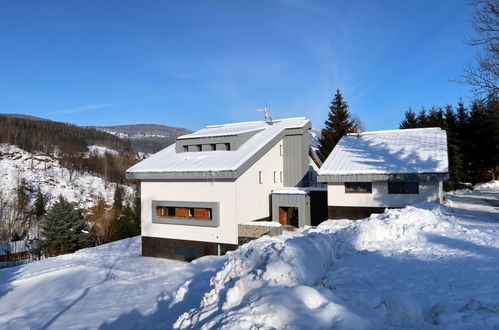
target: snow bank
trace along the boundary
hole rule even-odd
[[[492,180],[490,181],[485,183],[477,184],[474,187],[474,189],[498,189],[499,191],[499,180]]]
[[[286,240],[282,238],[264,238],[253,241],[228,254],[227,260],[220,271],[213,277],[211,283],[212,289],[204,295],[200,308],[184,314],[178,319],[174,326],[178,328],[198,327],[202,323],[209,328],[236,322],[241,326],[271,327],[282,328],[286,323],[287,317],[283,317],[282,313],[288,313],[288,310],[275,310],[276,305],[269,310],[266,306],[256,313],[248,308],[248,304],[272,292],[276,293],[282,290],[286,291],[293,288],[294,295],[299,302],[294,306],[297,310],[305,305],[315,309],[323,305],[321,301],[325,301],[317,290],[312,289],[324,275],[329,266],[335,261],[335,245],[330,237],[317,233],[312,233],[306,236],[290,238]],[[235,313],[231,313],[235,309],[243,309]]]
[[[360,221],[342,220],[327,221],[316,228],[309,227],[296,232],[294,237],[263,237],[244,245],[222,257],[203,257],[189,263],[140,256],[140,238],[135,238],[0,271],[0,322],[5,329],[37,328],[140,329],[187,329],[433,329],[499,329],[499,224],[499,211],[488,201],[499,198],[499,188],[476,189],[470,194],[461,191],[447,195],[452,207],[426,203],[387,212]]]
[[[499,325],[499,314],[489,289],[499,284],[499,280],[476,274],[473,269],[456,273],[464,259],[473,267],[483,267],[483,256],[475,251],[470,251],[470,244],[476,244],[478,252],[492,241],[499,248],[497,234],[481,233],[462,226],[447,207],[430,203],[424,203],[396,210],[387,210],[382,214],[359,221],[341,220],[330,220],[315,228],[303,228],[301,236],[290,238],[264,238],[251,242],[228,254],[226,262],[213,278],[198,307],[180,316],[174,325],[175,328],[265,328],[321,329],[326,328],[355,329],[390,328],[424,328],[439,324],[464,328],[477,323],[484,325]],[[461,241],[463,235],[469,235],[473,231],[473,236]],[[467,308],[471,300],[480,302]],[[499,249],[493,257],[499,257]],[[487,266],[495,264],[489,260]]]

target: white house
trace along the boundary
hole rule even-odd
[[[127,178],[140,180],[142,211],[142,255],[165,257],[188,260],[207,254],[219,254],[237,247],[239,235],[238,225],[254,221],[271,219],[271,194],[273,190],[285,187],[307,186],[309,179],[308,173],[310,165],[308,131],[312,124],[307,118],[292,118],[272,121],[249,122],[210,126],[190,134],[178,137],[176,143],[144,160],[127,170]]]
[[[355,219],[366,217],[373,213],[381,213],[386,208],[398,208],[418,202],[441,202],[443,198],[443,181],[448,179],[447,133],[439,128],[421,128],[417,129],[391,130],[350,134],[342,138],[321,167],[318,173],[318,181],[327,183],[327,199],[329,218],[334,219],[346,218]]]

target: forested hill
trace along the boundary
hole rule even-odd
[[[151,153],[162,149],[174,142],[176,137],[191,132],[187,129],[166,126],[145,124],[120,126],[96,127],[81,127],[73,124],[57,122],[37,117],[17,114],[0,114],[0,143],[16,146],[28,152],[35,154],[42,154],[57,158],[62,166],[71,171],[94,173],[108,182],[125,182],[125,170],[138,161],[137,153]],[[95,150],[96,148],[105,152],[103,154],[89,153],[90,149]]]
[[[0,113],[0,143],[7,143],[16,145],[29,152],[37,152],[52,153],[56,146],[60,152],[67,153],[82,152],[87,151],[87,146],[96,145],[107,147],[122,153],[154,153],[173,143],[178,136],[191,133],[188,129],[156,124],[147,124],[104,126],[88,126],[84,127],[66,123],[57,122],[42,118],[28,115]]]
[[[70,153],[87,152],[87,146],[93,145],[97,145],[110,148],[122,153],[133,153],[131,146],[129,141],[99,130],[81,127],[72,124],[50,121],[42,119],[36,119],[16,117],[9,115],[0,115],[0,143],[6,143],[17,146],[29,152],[42,152],[46,154],[52,154],[56,151],[65,154]]]

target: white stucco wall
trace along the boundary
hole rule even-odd
[[[282,139],[235,181],[175,181],[171,180],[157,181],[141,181],[142,216],[141,227],[143,236],[234,244],[238,242],[238,224],[270,216],[270,195],[272,190],[283,187],[280,174],[283,170],[283,158],[281,151]],[[207,202],[219,202],[220,212],[220,227],[195,226],[152,223],[152,201]],[[259,171],[262,171],[262,184],[259,183]],[[274,170],[276,174],[277,182],[274,182]]]
[[[372,183],[372,193],[345,193],[344,183],[328,183],[328,206],[349,206],[372,207],[403,207],[418,202],[442,202],[442,186],[441,182],[419,183],[419,194],[388,194],[388,183],[385,181],[377,181]]]
[[[282,188],[283,186],[280,174],[283,170],[283,157],[280,152],[283,141],[281,140],[236,180],[237,206],[237,222],[242,223],[267,217],[270,217],[270,195],[273,189]],[[262,184],[259,183],[259,172],[262,171]],[[274,172],[276,172],[277,184],[274,180]]]
[[[143,236],[200,241],[205,241],[232,244],[237,244],[238,232],[236,218],[236,205],[235,182],[225,181],[212,182],[210,181],[141,181],[141,196],[142,216],[141,227]],[[152,200],[161,201],[204,202],[220,202],[220,223],[219,227],[213,227],[180,225],[152,223]]]

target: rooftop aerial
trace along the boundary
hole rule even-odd
[[[176,141],[182,141],[189,139],[228,137],[250,132],[256,132],[248,137],[237,149],[228,151],[223,150],[186,152],[178,152],[173,144],[127,170],[127,176],[131,178],[222,178],[236,178],[259,157],[260,153],[266,151],[292,130],[297,129],[301,131],[311,128],[311,123],[307,118],[300,117],[275,120],[270,124],[264,121],[235,123],[222,125],[208,126],[193,133],[179,137]]]

